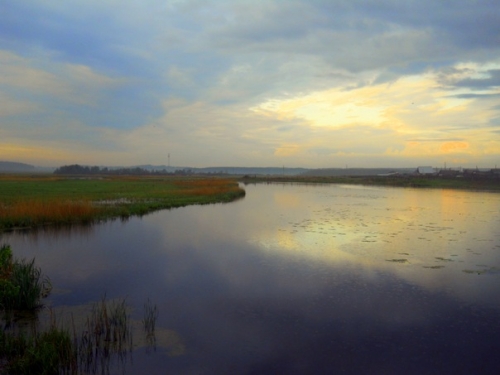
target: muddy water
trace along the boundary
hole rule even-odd
[[[155,347],[148,346],[137,332],[132,352],[124,361],[111,364],[110,373],[147,374],[399,374],[500,374],[500,362],[497,358],[500,346],[500,194],[444,190],[399,189],[335,185],[246,185],[247,196],[242,200],[229,204],[191,207],[159,212],[139,218],[84,227],[2,235],[0,241],[9,243],[17,257],[36,257],[36,262],[52,280],[55,289],[47,302],[61,317],[88,310],[88,305],[106,295],[107,299],[126,298],[134,324],[139,327],[144,303],[148,297],[159,309]]]

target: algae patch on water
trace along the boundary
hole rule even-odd
[[[408,263],[410,262],[406,259],[402,258],[403,259],[386,259],[387,262],[402,263]]]

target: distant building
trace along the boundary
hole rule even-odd
[[[438,176],[445,177],[457,177],[463,173],[459,170],[447,169],[443,169],[438,172]]]
[[[497,179],[495,178],[500,178],[500,169],[496,168],[492,169],[478,168],[474,168],[476,169],[464,169],[463,173],[464,177],[475,178],[492,178]]]
[[[436,174],[436,170],[432,167],[430,166],[419,166],[417,169],[417,174],[428,175],[432,175]]]

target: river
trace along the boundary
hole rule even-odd
[[[156,344],[150,347],[140,338],[134,339],[134,349],[126,358],[110,363],[109,374],[145,374],[497,374],[500,370],[500,194],[454,190],[386,188],[366,186],[294,184],[245,185],[246,197],[234,203],[187,207],[162,211],[124,221],[116,220],[90,226],[1,234],[0,243],[10,244],[16,257],[35,258],[36,263],[51,280],[54,288],[46,303],[61,318],[89,309],[88,305],[104,296],[108,299],[125,298],[136,326],[140,323],[144,303],[148,299],[158,306]]]

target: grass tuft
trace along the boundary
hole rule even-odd
[[[35,258],[30,261],[13,259],[11,250],[9,245],[3,245],[0,249],[0,308],[4,310],[33,310],[39,307],[42,299],[50,293],[52,286],[49,278],[42,275],[40,268],[35,266]]]
[[[75,336],[75,344],[78,355],[80,367],[87,372],[95,373],[100,369],[108,369],[111,359],[115,357],[122,360],[126,357],[128,351],[132,351],[132,341],[131,330],[125,300],[109,302],[103,297],[101,301],[95,304],[90,315],[86,321],[84,330],[80,336]]]
[[[156,323],[159,313],[157,305],[152,303],[148,298],[147,302],[144,305],[144,316],[142,321],[145,334],[146,334],[146,341],[150,347],[156,347],[156,338],[155,331]]]

